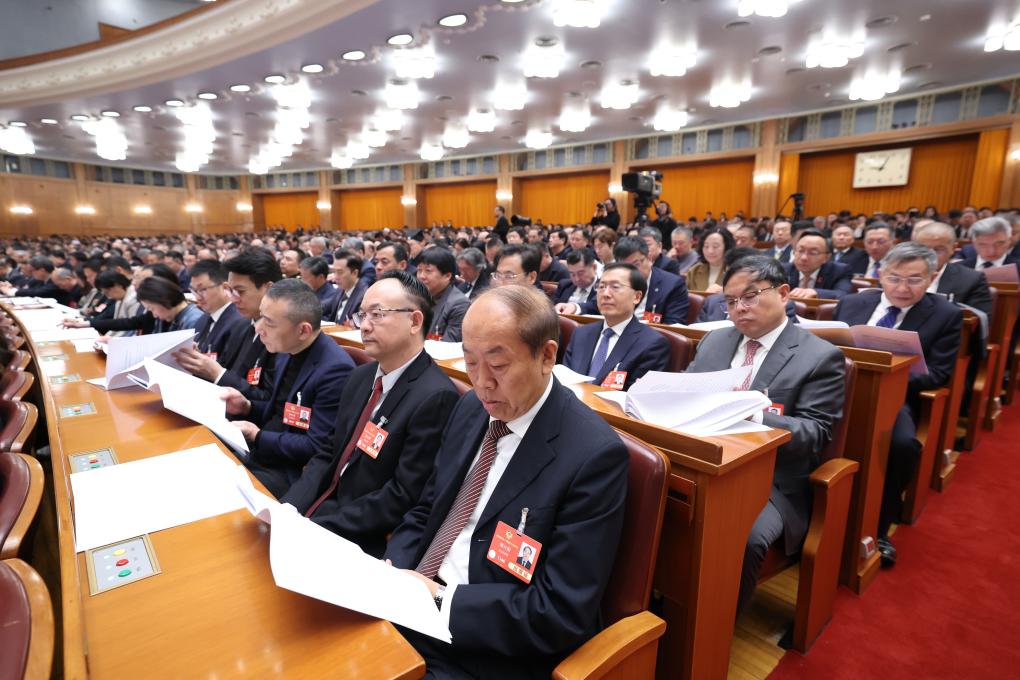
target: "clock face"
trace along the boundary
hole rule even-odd
[[[902,148],[858,153],[856,157],[853,188],[866,188],[890,186],[902,186],[908,183],[912,148]]]

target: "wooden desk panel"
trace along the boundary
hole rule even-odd
[[[1002,388],[1007,362],[1009,361],[1013,330],[1020,311],[1020,291],[1017,284],[1010,283],[994,282],[989,285],[997,290],[994,310],[990,322],[988,343],[999,345],[999,353],[989,377],[991,381],[992,397],[987,406],[983,424],[985,429],[994,431],[1002,411]]]
[[[267,676],[417,678],[424,674],[424,662],[392,625],[275,587],[270,570],[267,528],[243,510],[150,534],[162,574],[93,597],[89,595],[84,554],[74,553],[68,454],[111,446],[122,463],[213,442],[231,455],[208,430],[162,408],[159,396],[136,387],[106,392],[84,380],[103,375],[104,358],[92,353],[76,353],[71,342],[31,349],[37,357],[62,353],[68,356],[58,372],[79,373],[83,381],[55,386],[42,380],[46,423],[50,436],[58,526],[61,587],[59,591],[63,623],[63,669],[65,678],[180,677],[263,677]],[[59,405],[94,402],[97,414],[60,419]],[[58,370],[47,362],[37,362],[48,374]]]

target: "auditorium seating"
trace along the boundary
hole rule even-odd
[[[38,416],[38,411],[35,405],[22,401],[8,401],[0,400],[0,420],[3,424],[0,434],[0,453],[7,452],[17,453],[28,450],[31,439],[34,434]]]
[[[343,349],[349,354],[355,365],[360,366],[374,361],[364,349],[350,346],[343,346]]]
[[[41,465],[35,458],[17,453],[0,453],[0,559],[18,557],[23,549],[26,538],[32,527],[43,495],[44,473]]]
[[[569,343],[573,333],[578,327],[579,323],[573,319],[567,317],[563,315],[558,315],[560,332],[559,344],[557,352],[557,363],[561,363],[566,349]]]
[[[42,680],[49,677],[52,666],[55,634],[53,609],[48,589],[40,576],[31,566],[19,559],[5,559],[0,564],[0,676],[6,679]]]
[[[666,339],[670,346],[670,358],[666,370],[672,372],[684,372],[693,358],[693,345],[688,338],[660,327],[653,327],[657,332]]]
[[[23,371],[19,371],[5,370],[0,378],[0,400],[19,401],[23,399],[33,386],[35,381],[33,374]]]
[[[689,292],[688,295],[688,304],[687,325],[697,322],[700,312],[703,307],[706,298],[702,294]]]

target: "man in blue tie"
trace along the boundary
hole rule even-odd
[[[874,222],[864,231],[864,244],[869,260],[863,273],[867,278],[880,278],[883,259],[895,243],[892,227],[883,222]]]

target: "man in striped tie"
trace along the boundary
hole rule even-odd
[[[429,588],[452,633],[452,646],[406,630],[405,635],[425,659],[429,677],[479,678],[546,677],[564,656],[598,632],[600,602],[612,569],[624,515],[628,460],[624,445],[611,428],[551,375],[557,352],[558,320],[547,297],[531,286],[506,286],[486,291],[473,303],[463,321],[463,344],[466,364],[474,389],[459,401],[449,420],[431,477],[420,501],[393,533],[384,557],[419,577]],[[517,564],[518,551],[500,564],[494,546],[507,539],[533,550],[527,570]]]

